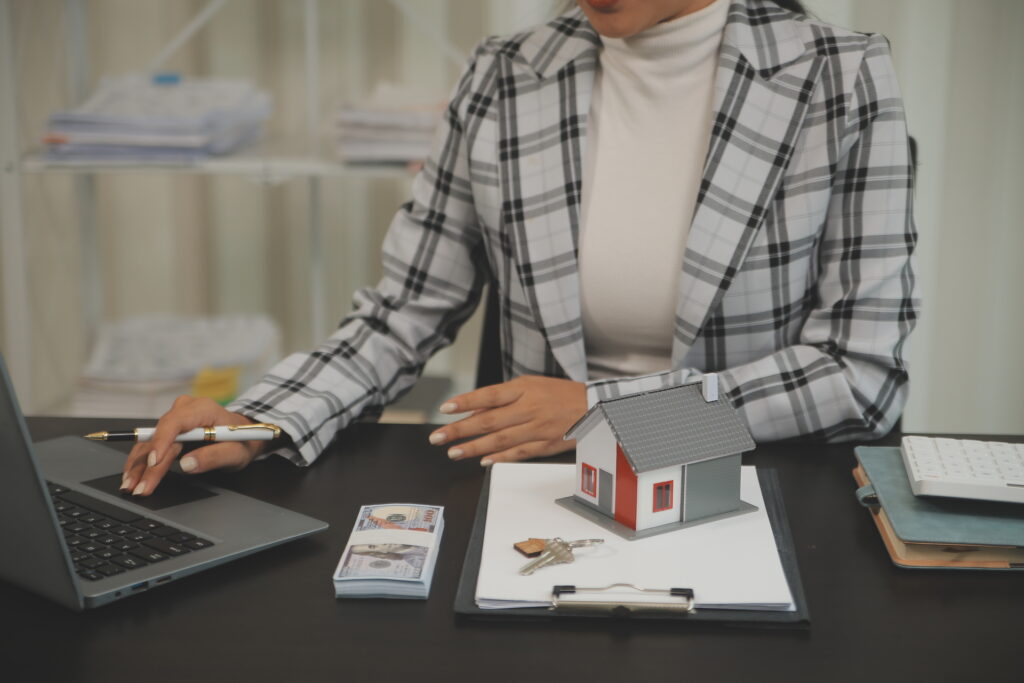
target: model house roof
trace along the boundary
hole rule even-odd
[[[702,394],[700,382],[601,401],[594,405],[566,434],[566,438],[580,439],[601,419],[606,420],[635,473],[641,473],[673,465],[680,465],[738,453],[754,448],[755,444],[743,421],[725,396],[707,402]]]

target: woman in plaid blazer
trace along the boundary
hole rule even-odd
[[[712,129],[679,279],[670,367],[651,375],[590,379],[580,307],[578,264],[582,177],[590,100],[602,45],[597,29],[609,0],[583,0],[586,15],[577,8],[532,31],[480,44],[455,90],[429,160],[414,182],[412,199],[397,214],[383,246],[384,279],[356,295],[356,310],[312,353],[290,355],[226,410],[183,397],[161,422],[156,439],[135,449],[126,465],[125,488],[149,494],[179,451],[171,440],[180,429],[250,420],[280,424],[292,441],[279,452],[299,464],[310,463],[352,419],[377,412],[412,386],[429,356],[449,343],[477,305],[485,283],[494,281],[500,299],[503,383],[453,398],[442,409],[471,415],[435,431],[430,442],[444,444],[464,437],[478,436],[448,451],[455,458],[484,456],[482,463],[547,455],[571,447],[560,436],[598,398],[678,384],[713,370],[759,442],[805,435],[833,440],[876,438],[892,428],[905,402],[908,378],[904,346],[918,313],[911,258],[917,238],[912,216],[912,175],[902,103],[885,38],[833,28],[764,0],[731,0],[714,71]],[[186,456],[181,467],[196,472],[251,461],[258,445],[216,444]],[[699,0],[657,0],[650,7],[707,5]]]

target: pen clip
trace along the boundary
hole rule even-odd
[[[281,429],[276,425],[265,423],[253,423],[255,424],[239,425],[230,425],[226,427],[230,431],[237,431],[251,429],[267,429],[272,430],[274,434],[274,438],[280,437]]]

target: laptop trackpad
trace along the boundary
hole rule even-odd
[[[82,482],[85,485],[107,494],[118,497],[122,497],[134,504],[153,510],[158,510],[199,500],[217,495],[208,489],[194,485],[186,480],[185,476],[172,472],[168,472],[163,479],[155,492],[147,497],[127,496],[120,491],[120,486],[122,482],[122,474],[116,474]]]

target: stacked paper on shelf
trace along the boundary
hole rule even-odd
[[[44,140],[49,158],[55,160],[158,162],[181,162],[198,161],[209,156],[227,153],[259,138],[271,111],[269,96],[246,81],[230,79],[185,79],[155,82],[142,76],[104,77],[95,93],[83,104],[73,109],[52,113]]]
[[[70,409],[71,415],[147,418],[156,418],[168,410],[176,397],[181,394],[208,396],[223,403],[230,400],[260,377],[280,356],[280,336],[276,326],[267,316],[235,316],[193,317],[166,315],[149,315],[134,317],[101,326],[92,354],[82,375]]]
[[[418,504],[380,504],[362,506],[349,539],[339,561],[333,577],[336,597],[428,598],[444,525],[443,507]]]
[[[337,117],[339,139],[338,154],[343,161],[354,163],[410,163],[424,160],[430,151],[432,140],[443,110],[443,98],[420,94],[385,83],[380,85],[366,102],[355,105],[346,105],[341,108]]]

